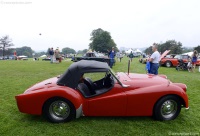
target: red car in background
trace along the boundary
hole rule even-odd
[[[19,112],[36,115],[44,115],[49,121],[57,123],[69,121],[74,118],[78,118],[81,116],[152,116],[157,120],[174,120],[179,114],[182,107],[189,109],[188,101],[188,97],[186,93],[187,87],[185,84],[179,83],[173,83],[164,75],[154,75],[131,73],[126,73],[120,72],[116,74],[109,68],[108,64],[104,62],[82,60],[72,64],[62,76],[51,78],[36,84],[29,88],[22,94],[15,96]]]
[[[160,64],[166,66],[166,67],[170,67],[174,66],[174,67],[178,65],[178,60],[181,59],[183,60],[183,62],[187,63],[188,61],[189,56],[187,55],[177,55],[173,58],[174,57],[170,58],[165,57],[160,60]]]

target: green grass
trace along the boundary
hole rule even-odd
[[[108,135],[118,135],[122,136],[127,135],[133,136],[134,135],[158,135],[183,134],[200,134],[200,91],[200,74],[196,69],[195,73],[190,73],[186,71],[181,71],[177,72],[174,68],[159,67],[159,74],[163,74],[167,75],[169,79],[173,82],[178,82],[185,83],[188,88],[187,92],[189,97],[189,102],[190,108],[189,112],[183,109],[177,119],[170,121],[164,121],[162,122],[153,120],[151,117],[83,117],[79,118],[67,123],[55,124],[50,123],[41,116],[37,116],[24,114],[19,112],[16,103],[14,96],[23,93],[27,88],[36,83],[51,77],[53,77],[63,73],[72,62],[70,60],[64,61],[60,64],[50,64],[49,62],[41,61],[2,61],[1,59],[0,64],[0,127],[0,135],[6,136],[9,135],[29,135],[33,136],[54,135],[68,136],[83,135],[97,135],[101,136]],[[138,62],[138,58],[135,58],[131,65],[130,72],[139,73],[145,73],[145,65]],[[122,71],[123,72],[127,72],[127,64],[128,60],[126,57],[122,59],[122,62],[117,62],[113,69],[116,72]]]

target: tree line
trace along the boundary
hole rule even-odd
[[[156,43],[158,46],[158,51],[162,53],[167,50],[171,50],[170,53],[171,54],[181,54],[187,52],[193,51],[194,50],[198,50],[196,51],[200,52],[200,48],[199,44],[198,46],[193,48],[189,48],[183,47],[181,42],[178,42],[174,40],[167,40],[166,42],[162,43]],[[152,50],[152,46],[149,47],[145,49],[147,50],[143,51],[147,54],[151,54],[153,53]]]

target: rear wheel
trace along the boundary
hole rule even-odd
[[[75,108],[73,104],[68,100],[63,98],[57,97],[56,98],[52,98],[47,101],[44,106],[43,111],[44,116],[51,122],[56,123],[66,122],[69,121],[75,117]]]
[[[168,60],[165,64],[166,67],[171,67],[172,65],[173,64],[169,61]]]
[[[158,120],[172,120],[176,118],[179,114],[181,110],[181,103],[180,99],[176,96],[172,95],[167,95],[169,96],[166,96],[162,98],[155,104],[154,109],[154,114],[153,114],[155,119]]]

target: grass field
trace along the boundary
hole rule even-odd
[[[1,59],[0,64],[0,127],[0,136],[8,135],[19,136],[27,135],[25,136],[44,136],[42,135],[52,136],[56,135],[63,136],[83,136],[81,135],[102,136],[116,135],[122,136],[131,135],[129,136],[142,135],[200,135],[200,74],[196,69],[195,73],[190,73],[186,71],[181,71],[177,72],[174,68],[159,67],[159,74],[165,74],[173,82],[178,82],[185,83],[188,88],[187,92],[189,97],[189,101],[190,111],[183,109],[177,119],[170,121],[164,121],[162,122],[153,120],[151,117],[82,117],[67,123],[55,124],[50,123],[40,116],[29,115],[21,113],[18,110],[14,96],[23,93],[25,89],[26,89],[32,85],[43,80],[63,73],[72,62],[70,60],[64,61],[60,64],[50,64],[49,62],[41,61],[34,61],[30,60],[26,61],[2,61]],[[144,69],[145,65],[138,62],[138,58],[135,58],[131,64],[131,68],[130,72],[137,73],[145,73]],[[125,56],[121,62],[117,62],[113,69],[116,72],[120,71],[127,72],[127,64],[128,60]]]

